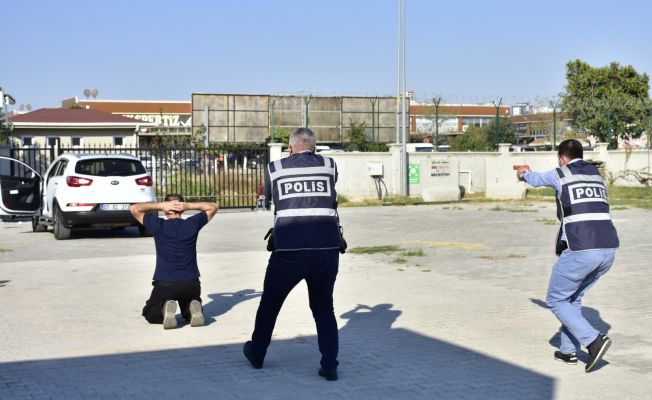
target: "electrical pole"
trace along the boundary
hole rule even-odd
[[[499,100],[499,102],[497,106],[494,100],[492,103],[496,109],[495,132],[495,144],[497,150],[498,148],[498,143],[500,135],[500,129],[499,114],[499,110],[502,103],[502,96]]]
[[[310,94],[307,98],[304,98],[305,105],[305,109],[304,113],[305,117],[304,119],[305,123],[305,128],[308,128],[309,126],[309,105],[311,98]]]
[[[273,99],[271,104],[270,117],[270,143],[274,143],[275,135],[274,114],[276,99]]]
[[[406,96],[406,60],[405,37],[405,0],[400,0],[401,6],[401,32],[402,64],[401,68],[402,92],[401,91],[402,101],[401,121],[402,129],[402,141],[403,171],[402,175],[403,181],[403,196],[409,196],[408,170],[408,159],[406,146],[407,142],[406,106],[407,101]]]
[[[378,99],[376,98],[372,98],[374,99],[370,99],[370,101],[372,109],[372,126],[371,135],[372,143],[375,143],[375,106]]]
[[[433,98],[433,102],[435,110],[435,138],[434,142],[435,151],[439,151],[438,147],[439,125],[439,106],[441,99],[441,97],[437,96],[439,97]]]
[[[552,99],[550,102],[550,106],[552,107],[553,111],[553,134],[552,151],[556,150],[556,132],[557,134],[556,125],[556,112],[559,104],[562,98],[558,98],[554,105]]]

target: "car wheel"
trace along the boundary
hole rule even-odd
[[[55,239],[60,240],[68,240],[71,236],[71,228],[68,228],[63,225],[63,220],[61,211],[58,205],[55,204],[53,212],[53,231]]]
[[[32,218],[32,226],[33,232],[46,232],[47,230],[47,226],[44,225],[39,223],[39,217],[37,216],[33,217]]]

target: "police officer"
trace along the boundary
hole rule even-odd
[[[580,343],[588,349],[588,359],[584,371],[591,372],[602,358],[612,342],[604,333],[599,332],[582,316],[581,307],[582,298],[586,292],[612,265],[619,240],[610,216],[606,185],[595,166],[583,160],[583,147],[577,140],[569,139],[560,143],[558,150],[559,168],[543,173],[531,172],[528,167],[517,170],[517,177],[534,187],[545,186],[555,188],[557,197],[557,216],[561,223],[557,238],[557,247],[556,252],[559,257],[553,268],[549,283],[546,302],[562,325],[560,330],[561,342],[560,350],[554,353],[554,359],[570,364],[577,364],[577,349]]]
[[[273,249],[267,266],[262,297],[257,311],[254,330],[250,341],[245,342],[243,350],[246,357],[254,368],[261,368],[270,342],[277,316],[287,295],[302,280],[306,280],[309,296],[309,304],[316,324],[321,361],[320,375],[331,381],[337,380],[338,329],[334,314],[332,294],[338,270],[339,250],[342,244],[336,207],[336,192],[337,170],[334,160],[315,154],[316,144],[314,133],[309,128],[300,128],[291,135],[289,142],[289,157],[270,163],[266,171],[266,197],[272,199],[275,206],[275,217],[272,243]]]

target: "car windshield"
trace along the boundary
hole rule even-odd
[[[128,176],[144,174],[147,172],[141,162],[134,160],[115,158],[100,158],[98,159],[88,159],[78,161],[75,167],[75,172],[79,174],[98,176]]]

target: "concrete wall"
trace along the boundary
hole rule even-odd
[[[557,167],[557,152],[532,152],[510,153],[507,145],[501,145],[500,152],[466,153],[409,153],[408,163],[419,163],[421,171],[421,181],[417,184],[410,184],[410,195],[433,199],[454,198],[454,187],[459,184],[463,192],[483,192],[488,198],[501,199],[522,199],[528,186],[524,183],[516,180],[513,165],[529,165],[532,170],[546,171]],[[337,192],[352,200],[378,198],[374,178],[369,176],[368,167],[370,163],[381,163],[383,167],[383,174],[381,183],[385,184],[390,195],[400,195],[400,145],[390,145],[390,153],[336,153],[324,154],[335,159],[338,165],[339,179],[337,186]],[[604,162],[605,179],[612,177],[614,184],[620,186],[643,186],[632,174],[626,174],[625,171],[651,171],[652,154],[647,151],[636,151],[628,153],[624,151],[606,151],[606,144],[598,144],[595,151],[585,152],[585,160]],[[449,163],[448,171],[458,171],[445,181],[433,181],[433,172],[443,163]]]

